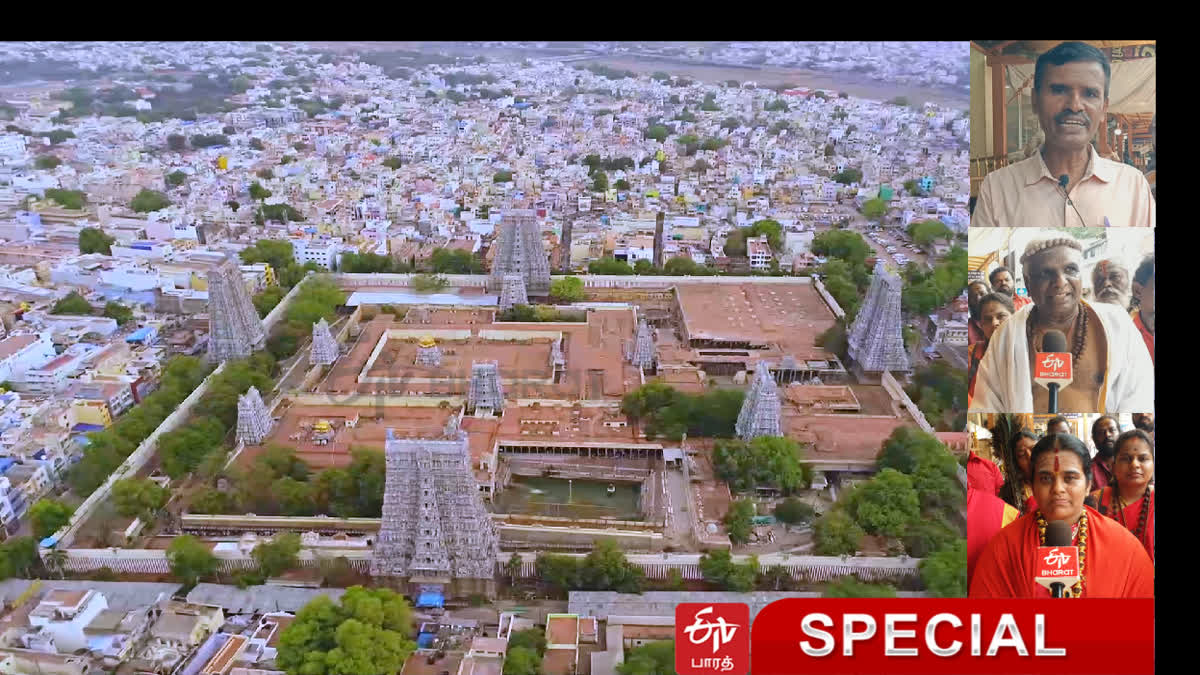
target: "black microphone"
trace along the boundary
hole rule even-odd
[[[1073,546],[1072,527],[1065,521],[1057,520],[1048,522],[1046,527],[1045,546],[1064,548]],[[1050,583],[1051,598],[1063,598],[1066,587],[1066,583],[1059,581]]]
[[[1080,219],[1082,225],[1086,227],[1087,223],[1086,222],[1078,211],[1070,197],[1066,189],[1069,183],[1069,178],[1068,174],[1062,174],[1058,179],[1058,185],[1062,191],[1068,205],[1072,207],[1072,208]]]
[[[1058,414],[1058,395],[1061,387],[1069,385],[1073,378],[1073,363],[1063,363],[1051,354],[1069,354],[1065,335],[1061,331],[1052,329],[1044,333],[1040,352],[1035,357],[1037,361],[1036,365],[1035,380],[1047,387],[1049,393],[1048,400],[1048,414]],[[1056,361],[1053,367],[1051,361]]]

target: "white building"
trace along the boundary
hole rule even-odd
[[[55,358],[56,354],[49,333],[45,332],[39,335],[24,334],[20,335],[14,335],[0,341],[0,382],[21,378],[27,370],[40,366]]]
[[[747,255],[750,261],[750,265],[752,269],[761,270],[766,270],[770,268],[770,262],[772,258],[772,253],[766,236],[746,238]]]
[[[301,266],[310,261],[325,269],[332,269],[337,258],[338,247],[334,244],[315,245],[307,240],[292,240],[294,260]]]
[[[23,135],[15,133],[0,135],[0,154],[10,158],[18,158],[24,156],[26,152],[26,141]]]
[[[69,590],[58,589],[49,591],[28,617],[29,624],[48,636],[52,636],[58,653],[69,653],[88,647],[88,639],[83,630],[102,612],[108,607],[105,597],[99,592],[88,590]]]

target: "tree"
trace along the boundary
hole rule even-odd
[[[260,318],[265,318],[278,304],[286,294],[286,290],[279,286],[271,286],[254,296],[252,300]]]
[[[403,597],[387,589],[356,586],[348,589],[337,604],[327,596],[317,596],[298,612],[295,619],[280,635],[276,664],[290,675],[344,675],[349,673],[367,675],[389,675],[398,671],[416,645],[407,638],[412,628],[412,611]]]
[[[183,535],[175,538],[168,547],[166,555],[172,574],[189,586],[196,584],[201,578],[210,576],[216,572],[218,561],[207,545],[191,535]]]
[[[538,553],[535,564],[537,577],[550,586],[561,592],[565,592],[578,587],[579,581],[579,564],[575,558],[556,554]]]
[[[909,525],[915,522],[920,516],[919,498],[913,487],[912,479],[906,475],[892,469],[884,469],[874,476],[872,480],[856,489],[853,495],[853,514],[856,521],[869,533],[887,536],[902,536]]]
[[[521,557],[514,551],[505,565],[505,572],[509,575],[511,584],[515,586],[517,582],[517,579],[520,574],[523,564]],[[510,646],[512,645],[512,641],[510,637]],[[539,634],[539,631],[534,631]]]
[[[776,487],[786,494],[791,494],[809,483],[808,469],[800,464],[801,454],[799,445],[789,438],[760,436],[748,443],[738,440],[719,440],[714,447],[713,462],[717,475],[727,482],[735,492],[751,492],[757,487]]]
[[[730,552],[722,549],[704,554],[698,563],[705,581],[716,585],[725,590],[737,592],[746,592],[753,590],[759,569],[756,557],[752,556],[748,563],[740,564],[734,563]]]
[[[132,201],[130,206],[133,211],[140,213],[151,212],[160,210],[170,205],[170,201],[163,193],[146,189],[142,189],[135,197]]]
[[[841,259],[847,262],[853,267],[861,267],[865,261],[873,252],[871,248],[857,232],[845,230],[830,230],[821,233],[814,237],[811,247],[813,252],[818,255]],[[864,280],[866,280],[865,269],[864,271]]]
[[[515,647],[509,646],[504,659],[503,675],[542,675],[542,657],[535,651],[525,647]]]
[[[926,247],[939,240],[948,240],[953,236],[953,232],[943,223],[938,220],[934,219],[915,222],[910,224],[907,229],[909,234],[917,245],[922,247]]]
[[[438,248],[433,251],[430,259],[434,272],[442,274],[480,274],[483,270],[482,262],[471,252],[461,249],[452,249]]]
[[[630,183],[626,179],[622,178],[616,181],[614,185],[617,190],[623,191],[627,191],[631,189]]]
[[[47,170],[52,169],[58,166],[62,163],[60,159],[53,155],[40,155],[35,161],[35,168],[43,170]]]
[[[666,675],[675,673],[675,653],[673,641],[658,641],[641,645],[626,652],[624,662],[616,666],[616,671],[622,675]]]
[[[497,171],[493,176],[493,183],[499,184],[504,183],[511,182],[513,175],[511,171]]]
[[[262,151],[266,148],[260,138],[251,138],[249,144],[250,148],[258,151]]]
[[[887,204],[881,199],[876,198],[865,201],[860,212],[869,220],[878,220],[883,217],[887,210]]]
[[[605,172],[600,171],[595,174],[593,186],[593,191],[598,192],[606,192],[609,188],[609,183],[608,178]]]
[[[173,172],[166,175],[165,179],[168,184],[173,187],[177,187],[183,184],[186,180],[187,174],[179,170]]]
[[[51,311],[54,314],[83,315],[91,315],[93,310],[91,304],[76,291],[72,291],[68,295],[56,302]]]
[[[627,263],[623,261],[619,261],[607,256],[598,260],[590,262],[588,270],[590,274],[605,275],[633,275],[635,270]]]
[[[0,579],[12,577],[31,577],[31,571],[39,565],[38,544],[33,537],[13,537],[0,544]]]
[[[755,507],[753,501],[746,499],[739,499],[734,502],[725,517],[724,521],[731,540],[736,544],[746,543],[753,530],[752,520],[755,514]]]
[[[340,271],[348,273],[391,273],[396,271],[396,261],[388,256],[369,252],[361,254],[349,253],[343,254],[340,263]]]
[[[967,584],[967,554],[966,539],[959,538],[953,543],[921,561],[920,566],[921,576],[926,588],[936,597],[966,597],[968,589]]]
[[[271,541],[259,543],[252,552],[252,556],[258,565],[261,573],[268,578],[275,577],[291,569],[295,568],[298,564],[298,555],[301,545],[300,535],[296,533],[282,533],[275,536]]]
[[[634,264],[633,268],[635,275],[651,275],[655,273],[655,269],[651,261],[644,259],[639,259]]]
[[[645,137],[659,142],[663,142],[669,136],[669,132],[668,128],[662,125],[651,125],[645,132]]]
[[[382,164],[387,167],[394,170],[401,168],[402,164],[399,157],[388,157],[383,160]]]
[[[123,516],[141,518],[144,522],[153,519],[153,514],[164,506],[169,495],[168,491],[164,489],[154,482],[147,479],[127,478],[116,481],[112,487],[112,498],[117,511]]]
[[[862,174],[861,170],[854,168],[848,168],[843,171],[833,175],[831,180],[848,185],[852,183],[857,183],[862,181]]]
[[[745,229],[736,229],[728,235],[724,244],[723,251],[727,257],[734,258],[746,258]]]
[[[896,589],[888,584],[871,584],[862,582],[852,576],[845,576],[836,581],[829,583],[822,597],[833,598],[896,598]],[[964,561],[963,566],[963,574],[965,575],[966,566]]]
[[[544,654],[547,646],[547,639],[544,631],[536,628],[531,628],[511,633],[508,643],[508,649],[519,647],[529,649],[540,655]]]
[[[272,168],[265,168],[256,172],[256,175],[263,180],[269,180],[274,178],[274,174]],[[255,198],[255,191],[252,187],[256,185],[259,186],[259,192],[261,192],[261,186],[256,182],[252,184],[251,192],[251,196]]]
[[[252,199],[257,200],[264,200],[272,195],[271,191],[264,188],[258,181],[252,183],[249,189],[249,194]]]
[[[186,147],[186,142],[187,140],[185,136],[178,134],[171,134],[167,136],[167,141],[169,149],[176,152],[182,152]]]
[[[80,210],[84,208],[87,201],[85,192],[78,190],[68,190],[52,188],[47,188],[45,191],[46,198],[51,200],[63,207],[67,209]],[[93,228],[83,228],[86,229],[95,229]]]
[[[65,503],[49,498],[42,498],[30,508],[29,513],[35,538],[42,539],[52,535],[68,523],[74,509]]]
[[[766,236],[769,244],[771,248],[778,251],[783,249],[783,237],[782,226],[779,222],[769,219],[764,219],[754,222],[746,231],[745,237],[755,237]]]
[[[788,498],[777,504],[773,512],[776,518],[782,522],[792,525],[806,523],[811,521],[815,514],[815,510],[808,504],[796,498]]]
[[[849,516],[840,509],[835,508],[818,519],[814,526],[814,537],[816,541],[816,550],[819,555],[833,556],[848,555],[856,555],[860,542],[865,533],[859,525]]]
[[[550,292],[551,297],[557,301],[571,303],[580,302],[584,300],[586,296],[584,289],[584,284],[582,279],[572,276],[568,276],[561,279],[556,280],[551,283]]]
[[[624,554],[613,540],[604,539],[599,541],[579,565],[578,574],[581,587],[585,590],[597,590],[614,591],[622,593],[640,593],[644,582],[644,574],[641,568],[628,562]]]
[[[437,291],[445,288],[448,283],[446,279],[440,276],[427,274],[419,274],[412,277],[412,285],[415,291],[422,292]]]
[[[119,325],[124,325],[134,318],[133,312],[130,308],[115,301],[108,301],[104,307],[103,316],[115,319]]]
[[[898,96],[888,101],[888,103],[893,105],[900,106],[904,107],[909,105],[909,101],[906,97],[902,96]]]
[[[86,227],[80,230],[79,239],[79,249],[81,254],[98,253],[106,255],[111,255],[111,245],[115,242],[114,238],[109,236],[99,229],[91,227]]]
[[[824,156],[827,158],[832,157],[835,153],[835,149],[833,144],[826,144],[824,151]]]

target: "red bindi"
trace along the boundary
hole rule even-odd
[[[1055,452],[1053,469],[1056,474],[1058,473],[1060,469],[1058,451],[1056,448]]]

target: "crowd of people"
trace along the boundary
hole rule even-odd
[[[1065,336],[1073,357],[1073,381],[1059,393],[1059,412],[1133,412],[1153,409],[1154,300],[1154,254],[1145,258],[1132,275],[1119,260],[1102,260],[1094,266],[1089,301],[1082,282],[1083,246],[1066,234],[1029,242],[1020,260],[1029,296],[1019,293],[1010,270],[1002,266],[991,270],[987,281],[975,280],[968,287],[968,343],[969,409],[974,412],[1045,412],[1048,408],[1048,390],[1032,381],[1033,360],[1047,331],[1058,330]]]
[[[1071,432],[1069,419],[1059,416],[1049,421],[1042,437],[1026,427],[1007,434],[993,433],[993,442],[1003,468],[971,451],[968,460],[968,578],[971,598],[1048,597],[1049,591],[1035,581],[1036,548],[1045,544],[1046,523],[1063,520],[1071,526],[1074,545],[1079,546],[1083,580],[1068,591],[1069,597],[1153,597],[1154,550],[1154,417],[1151,412],[1132,415],[1133,427],[1122,432],[1117,419],[1108,415],[1099,416],[1090,427],[1094,451]]]

